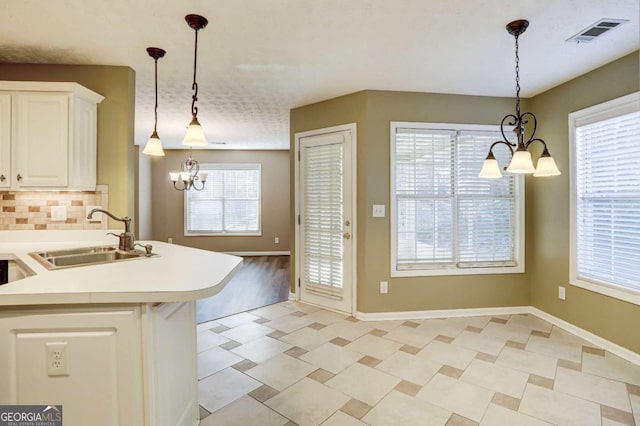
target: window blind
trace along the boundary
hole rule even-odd
[[[258,234],[260,230],[260,212],[261,172],[259,164],[242,165],[228,164],[206,164],[201,166],[201,171],[209,173],[203,191],[185,191],[186,209],[186,234],[228,233]]]
[[[637,111],[575,127],[575,178],[576,248],[577,258],[576,271],[579,278],[612,284],[640,291],[640,111]]]
[[[302,148],[302,163],[305,192],[303,196],[302,219],[305,256],[303,275],[307,290],[331,297],[341,298],[343,283],[343,239],[342,235],[343,223],[343,153],[344,147],[343,143],[330,143],[328,144],[307,146]]]
[[[506,173],[502,179],[489,180],[478,178],[478,173],[486,156],[489,145],[502,138],[500,132],[479,130],[443,130],[427,128],[397,128],[394,137],[394,200],[396,211],[395,241],[396,245],[395,270],[446,269],[503,266],[516,266],[517,212],[516,177]],[[493,152],[500,163],[507,164],[509,160],[509,150],[497,148]]]

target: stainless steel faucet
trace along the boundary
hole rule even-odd
[[[91,210],[87,216],[87,219],[92,219],[93,213],[100,212],[106,214],[114,220],[123,222],[125,226],[125,232],[120,234],[108,233],[115,236],[119,238],[119,250],[130,251],[134,249],[135,241],[135,237],[130,228],[131,222],[131,218],[127,217],[120,218],[105,210],[100,208],[96,208]]]

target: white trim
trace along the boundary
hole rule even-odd
[[[246,251],[242,252],[223,252],[223,253],[231,255],[240,256],[281,256],[290,255],[290,251]]]
[[[431,129],[435,130],[464,131],[474,130],[479,131],[500,131],[500,126],[496,125],[441,123],[391,121],[389,146],[390,152],[390,192],[389,196],[390,204],[390,252],[391,256],[390,277],[399,277],[440,276],[465,275],[502,274],[516,274],[525,272],[525,198],[524,175],[516,176],[515,182],[516,212],[515,216],[517,229],[515,233],[516,241],[515,254],[516,266],[482,267],[475,267],[459,268],[453,263],[451,267],[444,266],[432,268],[399,270],[396,269],[397,259],[397,239],[396,232],[397,219],[395,189],[395,136],[398,128]]]
[[[640,306],[640,293],[633,289],[595,280],[589,280],[579,277],[577,269],[577,255],[576,192],[576,184],[575,131],[578,127],[640,110],[640,91],[630,94],[568,114],[569,142],[570,188],[570,260],[569,264],[570,270],[569,283],[574,286],[582,288],[601,294]]]
[[[456,309],[434,310],[412,311],[388,312],[370,313],[356,312],[356,318],[363,321],[396,320],[427,319],[478,316],[507,315],[529,313],[529,306],[519,306],[517,307],[503,307],[481,308]]]
[[[289,292],[289,295],[288,300],[291,301],[297,301],[299,293],[295,293]]]
[[[294,282],[297,283],[301,276],[300,254],[301,250],[300,245],[300,236],[298,218],[300,214],[300,185],[299,172],[300,164],[299,160],[300,150],[300,139],[306,137],[338,132],[347,131],[351,131],[351,162],[350,166],[352,177],[351,181],[352,207],[351,229],[352,239],[352,263],[351,267],[352,275],[352,303],[350,315],[354,315],[357,309],[357,237],[357,129],[357,123],[350,123],[341,125],[295,133],[294,138],[294,178],[295,192],[294,219],[295,235],[294,240],[296,254],[294,266]],[[299,300],[300,291],[297,291],[297,298],[294,300]]]
[[[368,313],[357,312],[355,316],[358,320],[367,321],[393,320],[430,319],[437,318],[479,316],[507,315],[520,314],[530,314],[538,317],[597,346],[634,364],[640,365],[640,354],[639,354],[559,318],[532,306],[519,306],[515,307],[502,307],[458,309],[414,311]]]

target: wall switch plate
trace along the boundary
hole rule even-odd
[[[97,213],[92,216],[92,219],[86,219],[89,214],[90,211],[97,208],[103,208],[100,206],[86,206],[85,209],[85,219],[89,222],[94,223],[98,223],[102,221],[103,215],[102,213]]]
[[[375,205],[374,203],[373,208],[372,216],[375,217],[385,217],[385,205]]]
[[[566,299],[566,295],[565,288],[566,287],[560,286],[558,288],[558,297],[560,300],[564,300]]]
[[[46,351],[46,370],[48,376],[69,376],[68,369],[67,342],[53,342],[51,343],[46,343],[45,347]]]
[[[388,282],[386,281],[380,281],[380,293],[383,294],[387,294],[388,292]]]
[[[274,243],[277,244],[279,244],[279,237],[275,237],[274,239]]]
[[[170,236],[167,241],[168,241],[169,244],[173,244],[173,240]]]
[[[51,220],[54,221],[66,221],[67,217],[67,210],[66,206],[51,206]]]

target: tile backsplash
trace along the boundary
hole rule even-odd
[[[104,185],[98,185],[95,191],[0,191],[0,230],[58,230],[107,229],[106,215],[95,215],[96,219],[100,216],[101,222],[90,222],[86,220],[86,206],[99,206],[108,209],[108,187]],[[66,208],[66,220],[52,220],[52,210],[53,206],[61,206]]]

